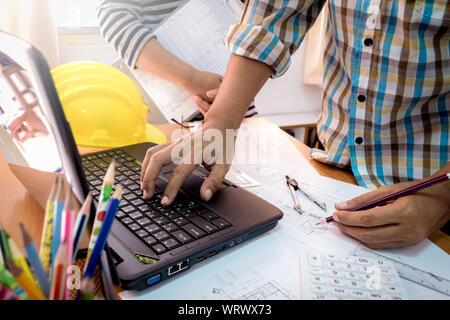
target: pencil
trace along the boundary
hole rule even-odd
[[[51,255],[51,251],[53,230],[53,225],[54,205],[56,190],[58,186],[58,182],[59,178],[57,174],[54,183],[51,189],[49,197],[46,205],[44,223],[41,237],[40,248],[40,258],[42,262],[43,267],[47,274],[50,272]]]
[[[84,277],[93,277],[95,272],[96,267],[101,255],[101,253],[103,250],[113,222],[121,200],[123,189],[120,184],[111,198],[107,208],[107,211],[96,242],[86,266]]]
[[[24,248],[29,262],[39,282],[41,289],[43,293],[47,298],[49,296],[50,284],[45,271],[40,260],[36,247],[29,234],[25,229],[22,223],[19,224],[23,241]]]
[[[379,206],[384,204],[388,202],[408,195],[414,193],[418,191],[436,184],[444,182],[450,179],[450,173],[447,173],[420,183],[383,197],[363,204],[350,210],[346,210],[351,212],[365,210]],[[332,216],[330,216],[318,222],[317,224],[323,224],[333,222],[334,220]]]
[[[6,261],[6,259],[10,259],[14,261],[19,265],[20,265],[24,272],[26,276],[28,276],[33,282],[34,279],[26,261],[24,256],[12,238],[10,238],[3,226],[2,226],[0,222],[0,230],[2,246],[2,249],[4,261]]]
[[[73,256],[73,260],[75,260],[78,252],[79,245],[81,242],[84,233],[86,228],[87,223],[89,219],[90,212],[92,201],[92,195],[88,194],[83,205],[80,210],[78,215],[77,218],[74,229],[74,237]]]
[[[49,298],[52,300],[63,300],[65,293],[65,288],[67,265],[67,245],[63,242],[59,247],[56,255],[54,260],[50,294]]]
[[[62,213],[61,226],[61,243],[65,242],[67,246],[68,265],[72,265],[73,247],[73,229],[75,217],[75,202],[72,190],[68,188],[66,195],[64,208]]]
[[[3,255],[0,254],[0,283],[2,283],[15,292],[16,296],[17,294],[21,300],[28,300],[29,298],[28,296],[23,289],[17,282],[8,270],[4,262]]]
[[[11,259],[7,258],[6,261],[6,265],[14,278],[32,300],[47,300],[46,298],[34,282],[30,281],[28,277],[27,278],[22,269],[14,263]]]
[[[105,216],[106,208],[107,203],[111,196],[112,192],[112,186],[114,182],[115,170],[115,162],[116,161],[112,160],[108,168],[103,181],[102,187],[97,206],[96,214],[93,225],[86,258],[86,261],[88,261],[97,240],[98,234],[102,225]]]
[[[4,259],[6,259],[8,256],[10,259],[11,255],[9,244],[8,235],[0,221],[0,247],[2,250],[2,254]]]
[[[61,241],[60,245],[65,242],[67,253],[67,266],[71,266],[73,262],[73,228],[75,217],[75,201],[73,193],[71,188],[68,188],[66,195],[65,201],[65,205],[62,213],[61,230]],[[64,299],[68,299],[70,292],[69,286],[64,286]]]
[[[25,256],[16,244],[12,238],[9,238],[9,244],[11,252],[11,257],[7,257],[13,261],[21,268],[23,272],[25,277],[29,278],[29,280],[37,285],[37,283],[26,260]]]
[[[65,178],[61,177],[60,181],[55,193],[54,211],[53,230],[52,240],[51,253],[51,260],[50,273],[52,272],[52,268],[55,257],[57,253],[60,242],[61,234],[61,219],[62,213],[64,206],[64,179]]]

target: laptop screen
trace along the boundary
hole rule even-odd
[[[0,125],[3,132],[2,137],[2,143],[8,151],[7,158],[10,162],[15,162],[16,164],[27,165],[38,170],[52,172],[58,172],[62,170],[62,162],[52,130],[45,116],[34,84],[27,70],[17,61],[0,50]]]
[[[29,43],[0,31],[0,147],[8,162],[47,172],[60,172],[64,174],[79,201],[83,202],[88,192],[81,165],[80,157],[69,124],[66,119],[53,82],[47,62],[41,53]]]

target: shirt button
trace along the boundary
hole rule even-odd
[[[364,95],[358,95],[357,99],[358,99],[359,102],[365,102],[366,100],[366,96]]]
[[[364,41],[364,45],[368,47],[372,46],[374,42],[373,43],[373,39],[369,38],[366,38]]]
[[[363,143],[363,141],[364,141],[362,137],[356,137],[355,139],[355,143],[359,145]]]

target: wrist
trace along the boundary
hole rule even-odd
[[[177,84],[183,88],[187,91],[192,94],[195,94],[197,85],[199,81],[200,75],[200,71],[194,67],[188,64],[187,64],[181,69],[180,70],[180,76],[177,82]]]
[[[239,128],[242,121],[242,117],[240,117],[238,112],[223,112],[220,110],[232,110],[231,106],[227,108],[227,107],[220,108],[216,103],[213,109],[213,104],[207,114],[205,114],[204,119],[204,127],[207,128],[211,127],[219,129],[223,131],[227,129],[232,129],[236,130]]]

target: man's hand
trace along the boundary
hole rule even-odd
[[[200,190],[200,196],[205,201],[209,201],[215,192],[219,189],[225,176],[229,169],[231,161],[228,161],[228,157],[233,158],[234,146],[234,139],[232,142],[233,145],[226,149],[225,129],[205,121],[202,129],[182,136],[174,141],[148,149],[142,166],[141,177],[141,189],[145,200],[152,198],[155,190],[155,183],[163,167],[173,162],[178,164],[173,172],[169,182],[166,187],[161,202],[162,205],[170,205],[175,198],[185,179],[201,164],[210,171],[209,175],[204,181]],[[208,137],[211,132],[222,136],[224,138],[216,140],[214,135]]]
[[[222,79],[221,75],[209,72],[195,70],[192,74],[190,78],[185,82],[184,88],[195,97],[198,96],[203,100],[209,103],[213,102],[215,95],[212,96],[207,94],[212,90],[218,89],[221,83]]]
[[[205,116],[211,106],[211,104],[210,103],[199,96],[194,96],[193,99],[201,113]],[[211,100],[214,100],[218,92],[218,88],[216,89],[210,90],[206,92],[206,96]]]
[[[208,201],[221,185],[233,159],[235,134],[239,128],[250,103],[273,72],[272,68],[264,63],[232,54],[223,81],[219,81],[220,76],[208,73],[207,77],[211,76],[211,85],[205,85],[204,94],[210,90],[220,88],[204,119],[202,129],[171,142],[149,149],[143,162],[141,178],[141,187],[144,199],[152,198],[155,190],[155,182],[164,166],[169,164],[178,158],[181,160],[176,167],[164,192],[161,203],[166,206],[172,203],[183,182],[195,169],[198,165],[203,164],[210,172],[209,177],[205,179],[200,190],[200,196],[204,201]],[[196,146],[196,139],[201,140],[200,149]],[[222,151],[212,147],[222,145]],[[229,140],[230,130],[233,137]]]
[[[386,205],[362,211],[351,212],[345,211],[356,207],[362,204],[385,196],[416,184],[421,181],[415,181],[385,186],[345,202],[336,203],[335,206],[338,211],[332,215],[338,227],[345,233],[358,240],[370,248],[377,249],[408,246],[416,244],[444,225],[450,219],[450,187],[448,182],[436,185],[407,196],[399,198]]]

